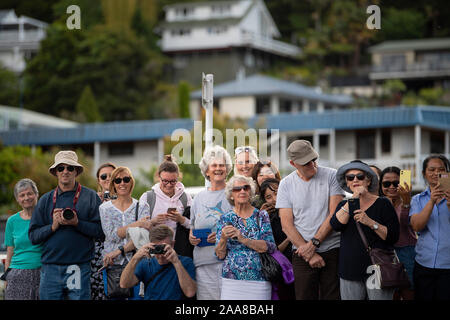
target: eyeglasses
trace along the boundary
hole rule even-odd
[[[399,181],[384,181],[383,180],[382,185],[384,188],[389,188],[392,184],[396,189],[399,185]]]
[[[177,179],[173,180],[171,180],[161,179],[161,182],[166,185],[168,184],[175,185],[177,183]]]
[[[235,153],[236,155],[242,152],[246,152],[249,153],[251,152],[251,148],[247,146],[246,147],[242,146],[241,147],[237,147],[235,150]]]
[[[350,174],[345,176],[347,177],[345,177],[347,181],[352,181],[356,178],[361,181],[365,179],[366,175],[364,173],[361,173],[357,174]]]
[[[121,184],[123,180],[124,183],[129,183],[131,181],[131,177],[127,176],[126,177],[120,178],[115,178],[114,181],[115,184]]]
[[[240,192],[241,190],[248,191],[251,189],[250,185],[245,185],[243,186],[237,186],[232,188],[232,192]]]
[[[100,179],[103,180],[105,180],[109,177],[111,176],[105,173],[101,175],[100,174]]]
[[[61,165],[59,166],[55,169],[59,172],[63,172],[67,167],[67,169],[69,172],[73,172],[75,169],[75,167],[73,166],[67,166]]]

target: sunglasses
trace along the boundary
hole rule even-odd
[[[100,179],[103,180],[105,180],[109,177],[111,176],[105,173],[101,175],[100,174]]]
[[[250,185],[246,185],[242,186],[237,186],[232,188],[232,191],[235,192],[240,192],[241,190],[248,191],[251,189]]]
[[[389,188],[392,184],[396,189],[399,185],[399,181],[384,181],[383,183],[382,181],[382,186],[385,188]]]
[[[55,169],[59,172],[63,172],[67,167],[67,169],[69,172],[73,172],[75,169],[75,167],[73,166],[66,166],[62,165],[60,166],[59,166]]]
[[[247,152],[247,153],[251,152],[251,151],[250,147],[237,147],[235,150],[235,154],[238,154],[242,152]]]
[[[123,182],[122,181],[125,183],[129,183],[131,181],[131,177],[127,176],[126,177],[120,178],[115,178],[114,181],[115,184],[119,184]]]
[[[170,180],[162,179],[161,182],[166,185],[168,184],[175,185],[177,182],[176,178],[175,180]]]
[[[365,179],[366,175],[364,173],[361,173],[357,174],[350,174],[345,176],[347,177],[345,177],[347,181],[352,181],[356,178],[361,181]]]

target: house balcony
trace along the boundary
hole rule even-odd
[[[372,80],[401,79],[435,78],[450,76],[450,60],[446,59],[435,59],[437,60],[411,63],[400,62],[396,63],[388,64],[374,65],[368,77]]]

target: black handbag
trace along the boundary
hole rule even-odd
[[[394,250],[387,250],[379,248],[371,248],[368,244],[367,240],[358,222],[356,222],[357,229],[369,255],[373,265],[377,266],[379,269],[380,286],[382,289],[389,288],[406,288],[410,286],[409,280],[405,269],[403,264],[399,260]]]
[[[190,243],[189,239],[189,235],[190,229],[185,228],[184,226],[179,223],[177,223],[174,248],[175,252],[179,255],[188,257],[192,258],[193,254],[194,246]],[[190,207],[186,207],[182,215],[188,219],[190,219]]]
[[[268,281],[273,282],[282,282],[283,280],[283,270],[281,266],[277,260],[269,253],[267,252],[263,252],[265,253],[259,253],[261,264],[261,270],[265,279]],[[257,216],[257,221],[259,229],[261,228],[259,224],[259,212]]]
[[[108,299],[123,299],[132,297],[133,292],[133,288],[120,288],[120,278],[123,271],[126,265],[122,266],[123,265],[114,265],[106,268],[107,282],[107,295]]]
[[[133,288],[120,288],[120,279],[122,272],[126,266],[127,262],[123,265],[113,265],[106,268],[106,280],[107,284],[106,293],[108,299],[124,299],[129,298],[133,296]],[[137,202],[135,212],[135,221],[139,220],[138,219],[139,202]]]

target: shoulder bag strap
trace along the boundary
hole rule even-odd
[[[155,278],[169,267],[171,263],[169,263],[165,265],[159,270],[154,274],[151,277],[146,283],[145,286],[146,289],[152,280],[153,281]]]
[[[180,200],[182,204],[184,209],[186,209],[187,205],[187,196],[185,192],[183,192],[179,199]]]
[[[368,244],[367,240],[363,231],[358,221],[357,223],[355,220],[356,226],[357,228],[361,238],[367,251],[369,252],[371,249],[371,248]]]
[[[135,221],[138,221],[138,217],[139,205],[139,200],[136,205],[135,214]]]
[[[151,190],[147,192],[147,202],[149,205],[150,209],[149,213],[151,218],[155,205],[156,201],[156,193],[152,190]]]

